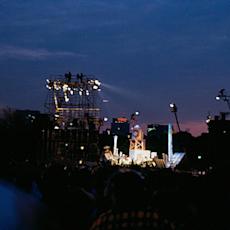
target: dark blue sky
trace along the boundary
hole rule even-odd
[[[228,109],[225,104],[215,101],[215,97],[221,87],[230,90],[230,69],[229,65],[230,57],[230,2],[226,0],[127,0],[120,1],[116,0],[67,0],[63,1],[57,0],[0,0],[0,75],[1,79],[0,100],[0,105],[21,108],[38,109],[43,110],[47,91],[44,86],[47,75],[54,74],[62,74],[67,71],[75,73],[81,72],[94,75],[107,84],[113,86],[115,90],[104,89],[104,95],[111,100],[107,107],[107,112],[112,116],[128,116],[135,110],[141,110],[141,122],[149,123],[156,122],[174,122],[173,116],[169,111],[168,104],[172,101],[176,103],[179,109],[178,114],[184,129],[189,129],[196,134],[204,129],[206,116],[209,110],[213,115],[219,111]]]

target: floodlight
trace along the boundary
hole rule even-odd
[[[180,127],[177,115],[177,107],[175,103],[170,103],[170,106],[169,104],[172,113],[174,113],[175,117],[179,132],[181,131],[180,128]]]
[[[95,80],[95,82],[94,83],[98,86],[102,85],[101,84],[99,80]]]
[[[48,85],[46,85],[46,89],[47,87],[50,91],[51,89],[52,88]]]

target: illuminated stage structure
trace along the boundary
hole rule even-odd
[[[147,161],[151,159],[151,153],[149,150],[145,150],[145,145],[144,134],[142,130],[139,125],[135,125],[132,130],[132,136],[130,140],[130,143],[129,156],[133,162],[140,163],[144,162],[142,161]]]
[[[140,164],[143,162],[151,160],[151,151],[145,149],[146,144],[145,146],[144,134],[141,128],[137,123],[137,117],[139,116],[139,112],[136,112],[131,115],[130,124],[131,122],[131,130],[130,128],[131,135],[129,151],[129,156],[133,163]]]
[[[118,155],[117,140],[118,136],[114,135],[114,147],[113,156],[111,159],[111,163],[115,165],[123,165],[123,166],[132,164],[139,165],[143,167],[149,166],[151,167],[170,168],[174,168],[180,163],[183,158],[185,154],[186,153],[178,152],[174,153],[173,150],[173,146],[172,125],[168,123],[168,154],[163,154],[163,159],[158,158],[157,154],[154,152],[149,151],[151,150],[146,150],[145,147],[144,133],[139,125],[134,124],[131,129],[131,133],[132,135],[130,139],[130,141],[129,156],[128,156],[124,154]]]
[[[46,103],[46,107],[48,110],[53,122],[52,125],[45,135],[45,154],[47,159],[58,158],[73,160],[83,159],[89,156],[91,151],[96,151],[99,132],[102,122],[100,118],[100,109],[98,105],[99,101],[98,96],[99,91],[101,91],[100,85],[101,85],[100,81],[92,77],[86,75],[80,74],[73,75],[69,72],[63,76],[61,75],[52,77],[51,79],[47,79],[47,87],[49,91],[48,99]]]

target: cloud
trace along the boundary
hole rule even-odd
[[[65,51],[50,51],[46,49],[38,49],[32,48],[34,49],[26,48],[11,46],[0,46],[0,58],[7,58],[22,59],[37,60],[41,60],[51,58],[71,57],[86,57],[86,55],[73,52]]]

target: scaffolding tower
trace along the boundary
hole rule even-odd
[[[45,154],[47,159],[58,158],[72,160],[87,159],[91,154],[95,154],[97,144],[98,140],[99,130],[102,124],[102,120],[100,119],[99,96],[100,89],[101,84],[100,81],[92,76],[85,75],[81,73],[74,75],[70,72],[63,75],[51,76],[51,78],[46,80],[46,86],[49,91],[45,106],[51,116],[52,126],[46,131],[45,140]]]

